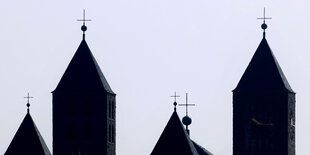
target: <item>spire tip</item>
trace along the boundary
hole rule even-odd
[[[177,97],[181,97],[177,95],[176,92],[175,92],[173,96],[170,97],[174,97],[174,104],[173,102],[174,108],[175,113],[176,111],[177,102],[176,101]]]
[[[30,109],[29,111],[30,104],[29,99],[34,97],[30,97],[29,92],[28,92],[27,96],[23,98],[27,98],[27,105],[26,103],[27,109],[27,113],[29,113]]]
[[[263,19],[263,25],[262,23],[261,27],[263,30],[263,36],[265,39],[265,31],[267,28],[268,27],[266,23],[265,22],[266,19],[273,19],[269,17],[266,17],[265,12],[265,7],[264,9],[264,15],[263,13],[264,16],[260,18],[256,18],[259,19]]]
[[[85,31],[87,31],[87,26],[85,24],[86,21],[92,21],[90,19],[86,19],[85,16],[85,8],[83,11],[83,19],[79,19],[76,21],[82,21],[83,23],[82,27],[81,25],[81,29],[83,32],[83,41],[85,38]]]

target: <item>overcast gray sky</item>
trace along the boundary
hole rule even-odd
[[[93,20],[87,24],[86,40],[117,97],[117,155],[145,155],[151,152],[173,111],[173,99],[169,97],[176,91],[182,97],[178,99],[179,103],[185,102],[185,93],[189,93],[189,102],[196,103],[195,107],[189,107],[189,114],[192,118],[193,122],[190,127],[192,139],[215,154],[220,155],[232,154],[232,91],[237,84],[262,38],[261,21],[255,18],[263,16],[263,8],[266,7],[266,14],[274,19],[267,21],[268,27],[266,37],[292,88],[297,92],[296,99],[297,112],[296,133],[296,144],[297,154],[302,155],[309,154],[310,125],[308,121],[310,117],[309,109],[310,79],[309,43],[310,29],[310,1],[266,0],[222,0],[218,1],[202,0],[116,0],[110,1],[55,0],[51,1],[33,0],[21,1],[5,0],[1,2],[0,11],[1,26],[0,31],[0,96],[1,100],[0,117],[0,154],[4,153],[7,148],[26,113],[26,101],[23,97],[29,92],[35,98],[31,100],[31,114],[47,144],[51,151],[52,137],[52,97],[50,92],[54,90],[72,57],[80,43],[82,36],[80,29],[81,23],[75,20],[82,18],[82,10],[86,8],[86,17]],[[178,107],[178,113],[181,118],[185,115],[185,107]]]

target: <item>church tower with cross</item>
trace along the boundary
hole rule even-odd
[[[237,86],[233,91],[233,155],[295,155],[295,93],[291,88],[274,55],[270,48],[266,39],[266,32],[267,26],[264,19],[271,19],[265,17],[265,9],[264,11],[264,18],[258,18],[264,20],[262,25],[263,33],[263,37],[255,53],[240,80]]]
[[[101,70],[87,44],[85,37],[85,32],[87,28],[85,25],[85,21],[90,21],[85,19],[85,11],[84,14],[84,18],[78,21],[83,21],[83,25],[81,28],[83,32],[82,40],[79,46],[67,68],[55,90],[52,92],[53,96],[53,155],[115,155],[116,144],[116,120],[116,103],[115,99],[116,95],[112,90]]]

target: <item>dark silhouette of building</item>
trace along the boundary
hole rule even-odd
[[[295,95],[281,69],[268,44],[265,35],[265,30],[267,27],[264,16],[264,23],[261,27],[264,29],[263,38],[258,47],[247,68],[237,86],[233,91],[233,155],[295,155]]]
[[[82,28],[83,34],[83,38],[77,50],[60,81],[53,93],[53,155],[116,155],[116,103],[115,99],[116,95],[112,90],[90,50],[85,39],[85,32],[87,28],[85,25],[85,13]],[[291,88],[269,46],[265,36],[265,30],[267,27],[264,16],[263,30],[263,38],[237,86],[233,91],[233,155],[295,155],[295,93]],[[174,110],[168,122],[154,148],[150,155],[212,155],[212,153],[196,143],[191,139],[188,127],[191,123],[191,118],[187,114],[181,121],[176,111],[177,102],[175,100],[174,105]],[[46,145],[30,115],[29,110],[29,95],[28,93],[27,113],[24,119],[4,155],[51,155]],[[186,98],[186,108],[188,106]]]
[[[51,155],[51,154],[42,137],[33,120],[30,114],[29,109],[30,105],[28,101],[27,106],[28,106],[27,113],[22,122],[14,137],[5,153],[5,155]]]
[[[176,111],[176,107],[175,107],[174,111],[162,133],[153,150],[151,154],[152,155],[212,155],[212,153],[211,153],[201,146],[197,144],[197,143],[190,139],[188,127],[186,130],[184,127],[182,123],[183,122],[185,126],[187,126],[191,124],[191,119],[187,116],[185,116],[182,120],[182,122],[181,121]],[[175,101],[174,103],[175,106],[178,104]]]
[[[83,39],[60,81],[53,93],[53,154],[56,155],[87,155],[115,155],[116,146],[115,143],[116,132],[115,110],[116,108],[115,95],[99,67],[86,42],[85,37],[86,26],[85,25],[85,18],[83,18],[84,23],[82,27],[83,35]]]

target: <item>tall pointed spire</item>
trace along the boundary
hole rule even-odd
[[[261,27],[264,31],[263,38],[258,47],[247,68],[234,91],[260,91],[264,90],[265,91],[284,90],[290,92],[295,92],[291,88],[283,72],[272,51],[268,44],[268,43],[265,37],[265,31],[267,28],[267,24],[265,23],[265,19],[272,19],[265,16],[265,7],[264,9],[264,17],[256,19],[263,19],[264,21]]]
[[[266,38],[263,38],[259,45],[250,62],[244,73],[241,78],[237,86],[234,90],[235,91],[267,91],[282,90],[290,92],[294,92],[291,88],[282,70],[271,49],[267,42]]]
[[[116,143],[115,139],[116,135],[116,94],[113,92],[90,49],[85,39],[85,32],[87,29],[85,22],[90,20],[85,18],[85,9],[83,15],[83,19],[77,20],[83,22],[81,29],[83,32],[83,38],[80,44],[61,79],[53,93],[53,154],[70,154],[79,152],[82,154],[101,154],[116,155]],[[83,135],[81,139],[79,135]]]
[[[85,19],[85,9],[83,19],[77,21],[83,21],[82,32],[83,30],[83,39],[67,68],[59,83],[54,91],[77,91],[82,92],[87,90],[88,91],[97,91],[104,90],[110,94],[114,94],[114,93],[111,89],[98,64],[88,46],[85,39],[85,32],[86,30],[85,21],[92,21],[88,19]]]
[[[295,123],[295,94],[291,88],[286,78],[269,45],[265,36],[265,30],[268,28],[264,20],[272,18],[266,18],[264,8],[264,17],[259,19],[263,19],[264,21],[261,27],[264,31],[263,37],[259,45],[246,69],[237,86],[233,91],[233,155],[239,155],[250,154],[255,155],[259,154],[270,155],[278,154],[295,155],[295,127],[292,127],[289,122]]]
[[[54,91],[80,92],[89,91],[98,91],[103,90],[111,94],[115,94],[114,93],[109,85],[98,64],[92,53],[89,48],[86,42],[86,40],[82,40],[82,41],[71,61],[68,66],[59,83]]]
[[[76,21],[83,21],[83,26],[82,24],[81,29],[83,32],[83,40],[85,40],[85,32],[87,29],[86,24],[85,26],[85,21],[92,21],[90,19],[86,19],[85,16],[85,8],[83,11],[83,19],[79,19]]]

